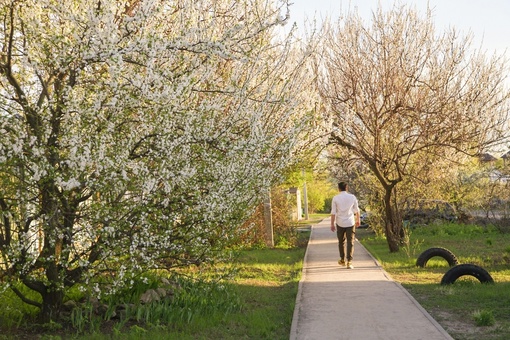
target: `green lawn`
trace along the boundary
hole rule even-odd
[[[510,234],[501,232],[495,228],[464,225],[446,225],[440,225],[419,227],[411,230],[410,242],[397,253],[390,253],[385,239],[376,237],[370,230],[359,230],[356,235],[362,243],[378,260],[393,279],[401,283],[415,298],[443,327],[455,340],[470,339],[508,339],[510,332],[510,253]],[[440,285],[441,280],[445,272],[450,268],[446,260],[440,257],[432,257],[424,268],[416,267],[416,259],[422,252],[431,247],[440,247],[448,249],[456,256],[460,263],[472,263],[488,271],[494,280],[495,284],[482,284],[471,276],[463,276],[452,285]]]

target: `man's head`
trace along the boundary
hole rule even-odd
[[[347,191],[348,184],[347,183],[347,182],[342,181],[338,183],[338,187],[340,191]]]

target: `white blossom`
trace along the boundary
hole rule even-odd
[[[23,273],[38,281],[41,266],[61,266],[68,269],[83,268],[83,274],[78,280],[93,293],[101,295],[102,287],[92,283],[95,275],[112,271],[109,295],[126,284],[132,285],[137,274],[169,264],[161,259],[170,258],[176,263],[206,261],[221,255],[242,231],[239,226],[260,200],[262,193],[275,182],[307,141],[305,136],[316,132],[310,124],[315,95],[306,92],[311,81],[306,70],[306,60],[291,41],[278,42],[276,33],[286,1],[254,0],[241,3],[222,0],[180,1],[178,7],[173,1],[143,0],[127,14],[124,1],[101,1],[100,10],[97,2],[78,0],[62,2],[50,0],[27,0],[22,3],[12,2],[14,22],[8,22],[3,29],[15,28],[11,72],[20,87],[12,86],[3,71],[0,77],[0,131],[6,131],[0,143],[0,178],[10,185],[2,190],[16,198],[17,205],[1,213],[13,213],[13,226],[23,226],[30,218],[30,236],[23,242],[12,241],[6,246],[0,271],[22,260],[21,253],[28,249],[31,257]],[[61,271],[59,285],[63,284],[65,271]],[[22,97],[26,99],[27,105],[19,104]]]

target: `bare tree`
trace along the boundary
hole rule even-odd
[[[398,251],[402,235],[402,222],[398,207],[399,200],[397,192],[398,185],[406,179],[420,176],[420,171],[434,166],[435,159],[454,159],[456,154],[474,154],[501,141],[508,132],[508,103],[509,93],[505,87],[506,71],[504,58],[496,55],[489,58],[482,52],[472,48],[472,35],[460,36],[454,28],[440,34],[435,31],[430,10],[422,17],[415,9],[400,5],[385,13],[381,8],[373,13],[371,25],[366,24],[355,11],[328,28],[322,56],[317,62],[318,86],[332,116],[333,129],[331,135],[331,143],[346,149],[364,163],[377,179],[383,193],[382,202],[385,219],[385,229],[390,251]]]

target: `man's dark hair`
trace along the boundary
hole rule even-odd
[[[348,183],[347,185],[347,182],[342,181],[338,183],[338,187],[340,191],[346,191]]]

